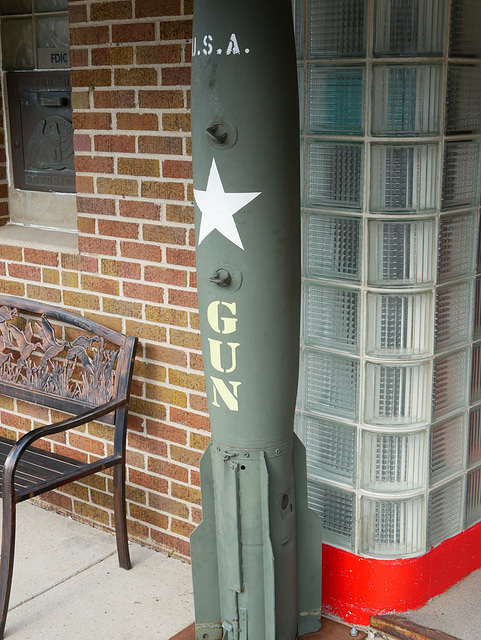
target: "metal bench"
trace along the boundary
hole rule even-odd
[[[0,394],[67,413],[73,417],[28,431],[17,441],[0,437],[0,469],[3,475],[1,486],[3,499],[2,536],[0,567],[0,638],[3,638],[12,580],[15,536],[16,504],[108,468],[113,468],[113,502],[117,548],[120,567],[127,569],[131,568],[126,527],[125,484],[125,448],[128,405],[137,338],[123,335],[73,313],[42,303],[0,293]],[[54,442],[43,441],[42,447],[32,446],[39,440],[86,424],[98,419],[114,426],[114,439],[110,454],[102,458],[87,456],[88,462],[54,453]]]

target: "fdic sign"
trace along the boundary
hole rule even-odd
[[[38,61],[40,68],[46,69],[65,68],[70,67],[70,63],[69,48],[38,48]]]

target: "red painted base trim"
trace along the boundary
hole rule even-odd
[[[338,616],[343,620],[352,624],[369,625],[370,615],[393,612],[398,613],[421,607],[431,598],[441,593],[476,569],[481,568],[481,522],[466,531],[445,541],[422,556],[414,558],[387,560],[365,558],[327,545],[323,545],[323,590],[322,595],[323,609],[326,613]]]

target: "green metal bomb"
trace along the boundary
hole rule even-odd
[[[192,56],[192,121],[197,271],[201,334],[212,440],[201,462],[203,520],[191,537],[197,640],[294,640],[299,632],[306,633],[320,629],[321,534],[320,519],[307,508],[304,447],[293,434],[299,355],[300,273],[300,229],[299,154],[297,76],[291,4],[288,0],[263,2],[243,1],[197,0],[195,5]]]

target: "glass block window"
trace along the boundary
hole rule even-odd
[[[296,14],[305,18],[297,23],[301,103],[305,108],[301,129],[302,159],[303,290],[300,394],[298,398],[298,426],[307,447],[310,505],[326,519],[326,542],[365,555],[387,559],[420,554],[481,519],[481,240],[479,235],[481,168],[481,5],[478,0],[296,0]]]
[[[2,64],[4,70],[58,69],[70,67],[69,40],[68,0],[2,0],[0,7],[1,29]]]

